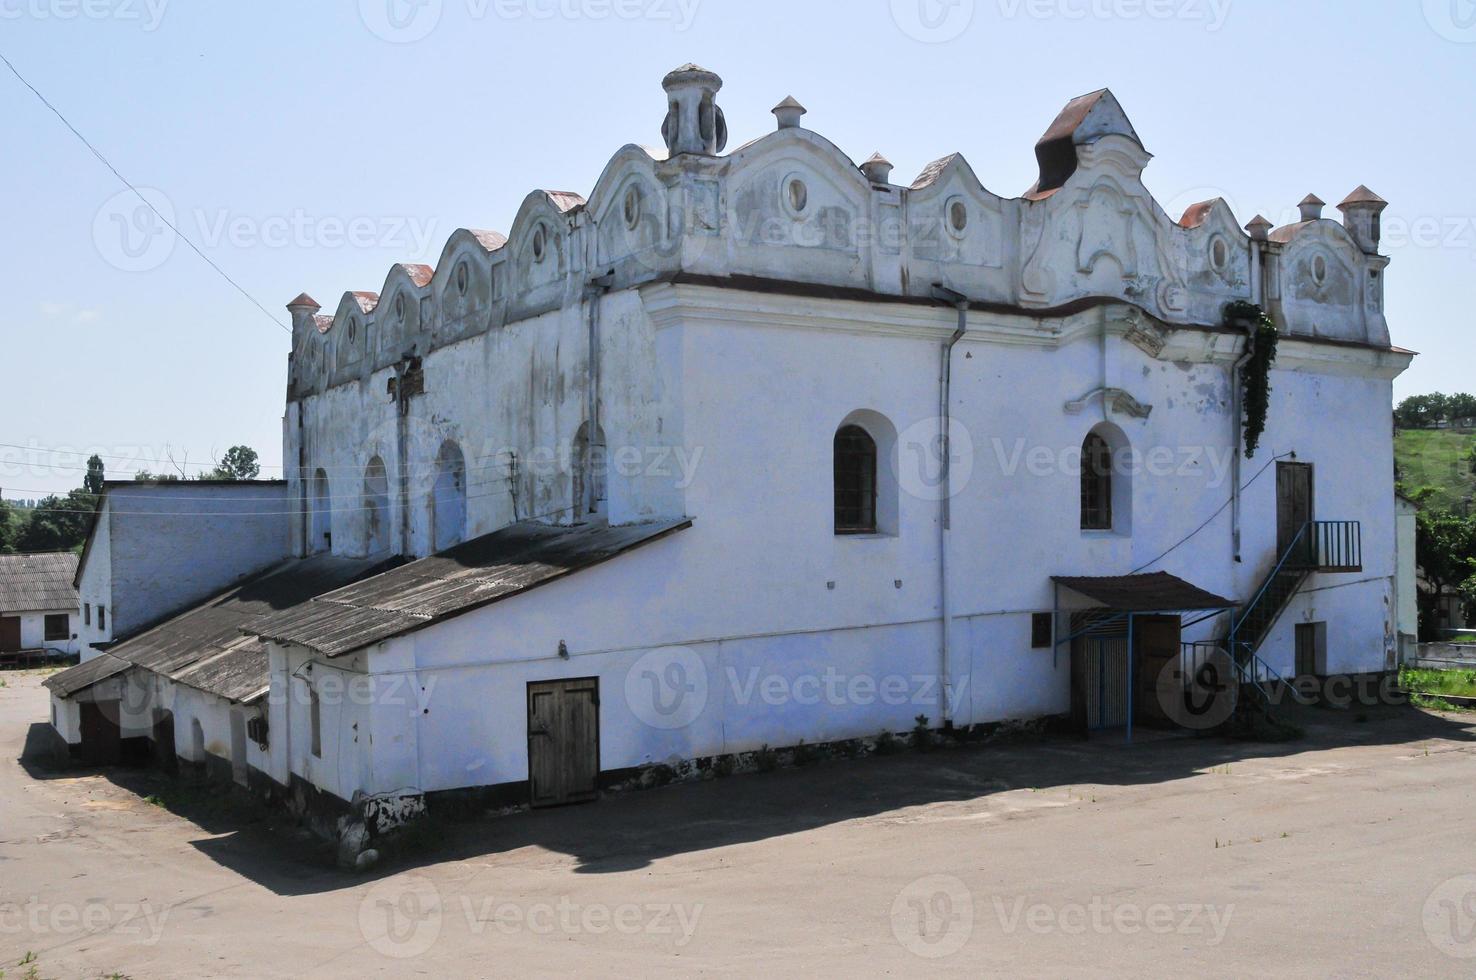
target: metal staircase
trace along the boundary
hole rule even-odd
[[[1342,573],[1362,571],[1360,521],[1311,521],[1302,526],[1249,601],[1233,613],[1228,634],[1223,640],[1185,644],[1182,659],[1183,677],[1192,677],[1213,654],[1229,652],[1228,660],[1238,686],[1254,692],[1263,710],[1275,705],[1277,688],[1288,688],[1286,680],[1257,653],[1291,601],[1314,572]]]
[[[1301,527],[1251,600],[1233,615],[1228,644],[1239,664],[1255,655],[1289,603],[1313,572],[1358,572],[1362,570],[1361,551],[1361,523],[1356,521],[1311,521]]]

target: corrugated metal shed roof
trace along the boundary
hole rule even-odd
[[[39,611],[75,610],[78,605],[77,591],[73,583],[78,564],[78,556],[72,552],[58,552],[18,555],[0,555],[0,612],[9,613]]]
[[[105,658],[124,664],[116,673],[131,666],[143,667],[189,686],[236,701],[248,701],[265,693],[269,684],[265,645],[255,637],[242,635],[242,624],[288,610],[314,597],[394,566],[392,562],[321,555],[291,560],[110,649],[107,654],[52,676],[46,686],[65,697],[112,675],[92,666]]]
[[[1237,603],[1201,589],[1184,580],[1165,572],[1148,574],[1106,577],[1053,577],[1054,582],[1088,597],[1115,611],[1128,612],[1168,612],[1233,608]]]
[[[556,527],[532,522],[515,525],[322,596],[286,612],[248,624],[247,631],[273,641],[303,646],[333,658],[543,585],[690,526],[690,519],[639,525]]]

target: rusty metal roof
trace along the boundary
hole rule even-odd
[[[575,192],[548,190],[543,191],[561,212],[568,212],[576,208],[584,206],[587,202],[583,196]]]
[[[505,235],[496,231],[476,229],[467,229],[488,252],[496,251],[506,245],[507,239]]]
[[[1181,227],[1188,228],[1196,228],[1200,226],[1206,221],[1216,205],[1223,198],[1216,198],[1190,205],[1183,214],[1178,222]]]
[[[72,551],[13,555],[0,555],[0,612],[7,613],[42,611],[77,610],[78,598],[74,583],[79,557]]]
[[[1107,608],[1122,612],[1167,612],[1234,608],[1236,602],[1213,594],[1169,573],[1158,573],[1105,577],[1079,577],[1053,576],[1053,582],[1094,600]]]
[[[265,645],[257,638],[241,634],[242,624],[290,609],[315,597],[394,566],[392,562],[321,555],[309,558],[289,560],[145,632],[113,646],[105,655],[52,676],[47,686],[64,697],[131,667],[140,667],[168,677],[180,683],[236,701],[248,701],[265,693],[268,686]],[[109,672],[92,665],[105,657],[122,664]]]
[[[340,656],[533,589],[609,559],[692,525],[690,519],[623,526],[588,525],[560,527],[525,521],[319,597],[289,611],[251,622],[243,630],[269,640],[306,647],[329,657]]]

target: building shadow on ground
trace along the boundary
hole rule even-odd
[[[673,785],[654,790],[608,793],[597,804],[546,810],[431,817],[411,847],[389,852],[383,862],[364,876],[334,870],[332,849],[309,837],[284,811],[267,808],[216,787],[194,786],[145,768],[116,768],[98,771],[119,787],[156,801],[210,835],[193,842],[201,853],[275,893],[291,896],[332,891],[420,867],[537,848],[574,857],[579,874],[606,874],[637,870],[667,857],[754,842],[925,805],[978,800],[1014,790],[1166,784],[1245,760],[1287,758],[1303,753],[1345,747],[1409,744],[1432,740],[1476,742],[1476,715],[1435,714],[1414,707],[1381,705],[1343,710],[1296,707],[1289,715],[1307,734],[1283,743],[1145,732],[1131,746],[1118,734],[1086,739],[1062,735],[1022,736],[849,760]],[[55,777],[44,763],[21,760],[39,778]],[[46,737],[40,724],[30,731],[27,746]]]

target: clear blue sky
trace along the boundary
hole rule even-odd
[[[1018,195],[1034,180],[1033,143],[1067,99],[1105,85],[1115,90],[1155,159],[1144,179],[1174,216],[1196,200],[1224,195],[1243,223],[1259,210],[1282,224],[1309,190],[1334,204],[1361,182],[1387,198],[1388,308],[1395,343],[1423,352],[1395,393],[1475,389],[1470,285],[1476,277],[1475,127],[1476,3],[1466,0],[660,0],[0,0],[0,51],[133,182],[156,191],[206,255],[283,322],[285,302],[305,289],[331,311],[345,289],[378,290],[393,261],[432,262],[455,227],[506,229],[526,192],[537,187],[587,192],[610,155],[624,143],[660,144],[663,73],[689,60],[720,72],[733,147],[772,128],[771,106],[791,92],[811,110],[805,122],[860,160],[879,148],[907,182],[931,159],[960,150],[992,191]],[[136,211],[117,180],[12,76],[0,67],[3,322],[0,442],[146,458],[171,453],[197,467],[236,442],[254,446],[277,476],[288,335],[185,245],[126,230]],[[82,458],[0,450],[0,485],[9,499],[78,485]],[[110,459],[110,476],[138,466]]]

